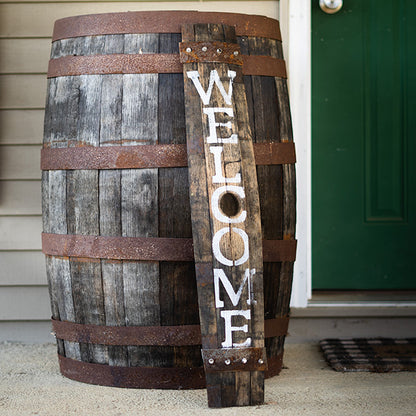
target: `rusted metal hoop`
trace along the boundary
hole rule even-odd
[[[192,239],[184,238],[119,237],[62,234],[42,233],[42,249],[43,253],[50,256],[101,259],[126,260],[159,261],[194,261],[194,256]],[[270,262],[295,261],[297,240],[263,240],[263,262]]]
[[[160,326],[110,326],[83,324],[52,319],[52,327],[56,338],[72,342],[106,345],[131,346],[180,346],[201,345],[201,334],[200,325]],[[286,335],[288,329],[289,317],[279,317],[265,320],[265,338],[269,338]]]
[[[170,368],[144,367],[120,367],[84,362],[72,359],[58,355],[59,359],[60,370],[63,375],[70,379],[85,383],[106,386],[129,388],[152,389],[199,389],[207,387],[203,367],[191,368],[176,367]],[[266,378],[272,377],[280,373],[282,366],[283,352],[278,355],[268,358],[268,369],[265,373]]]
[[[179,54],[110,54],[106,55],[97,55],[75,56],[70,55],[50,60],[48,68],[48,78],[68,76],[89,75],[132,74],[171,73],[182,73],[182,67]],[[243,75],[271,76],[283,78],[287,78],[286,68],[284,60],[269,56],[257,55],[242,55],[243,69]]]
[[[157,145],[117,146],[94,147],[90,146],[84,146],[64,148],[45,148],[41,150],[41,170],[102,169],[126,169],[149,168],[186,167],[188,164],[185,144],[159,144]],[[295,147],[293,142],[281,142],[275,143],[267,142],[253,144],[257,165],[267,165],[290,164],[296,162]]]
[[[52,41],[68,38],[83,36],[138,33],[181,33],[181,25],[188,23],[213,23],[213,22],[235,26],[237,36],[255,36],[281,40],[280,26],[277,20],[263,16],[243,14],[188,11],[147,11],[145,12],[132,12],[114,13],[94,14],[70,17],[56,20],[54,29]]]

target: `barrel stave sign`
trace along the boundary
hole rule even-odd
[[[254,156],[242,75],[241,66],[230,63],[213,63],[209,62],[184,63],[185,101],[191,209],[200,312],[204,364],[207,376],[208,400],[211,407],[258,404],[263,402],[263,372],[267,366],[264,351],[264,326],[261,231],[259,201]],[[231,33],[215,25],[195,25],[195,31],[189,31],[193,39],[187,39],[183,31],[183,40],[205,41],[221,33]],[[223,52],[219,49],[218,56]]]

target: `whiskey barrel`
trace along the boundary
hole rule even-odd
[[[56,336],[61,373],[70,378],[93,384],[137,388],[203,388],[205,384],[201,355],[201,339],[192,240],[185,129],[184,84],[179,54],[181,25],[188,23],[220,23],[234,26],[243,57],[243,74],[257,169],[263,243],[264,315],[269,377],[280,373],[287,329],[292,278],[296,250],[295,231],[295,159],[285,69],[278,21],[264,17],[238,14],[187,12],[130,12],[80,16],[61,19],[55,25],[49,68],[42,157],[43,249],[46,259],[54,331]]]

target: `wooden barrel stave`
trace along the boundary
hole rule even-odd
[[[161,143],[185,143],[183,99],[183,80],[181,74],[132,74],[128,75],[85,75],[50,79],[45,125],[45,146],[58,147],[88,145],[101,146]],[[44,213],[44,232],[120,236],[191,237],[190,213],[188,193],[187,168],[161,168],[144,170],[52,171],[43,173]],[[47,257],[53,317],[57,319],[103,325],[181,325],[199,323],[194,266],[191,262],[138,262],[107,260],[93,261]],[[156,347],[92,346],[57,340],[59,353],[71,358],[119,366],[201,366],[200,347]],[[290,123],[279,122],[288,103],[278,101],[287,92],[285,79],[260,76],[244,76],[255,142],[291,140]],[[73,54],[81,55],[142,52],[177,53],[180,34],[152,34],[148,35],[112,35],[67,39],[54,42],[52,58]],[[264,239],[282,239],[286,234],[294,238],[294,224],[286,225],[293,215],[293,197],[285,198],[284,184],[292,183],[289,193],[293,192],[292,165],[279,166],[257,166],[261,199]],[[265,314],[266,318],[288,315],[292,262],[265,263]],[[238,37],[243,53],[281,56],[280,41],[247,37]],[[132,92],[138,85],[145,90],[146,108],[134,108],[123,94],[123,104],[116,105],[125,90]],[[144,304],[144,310],[137,312],[138,293],[144,284],[151,289],[152,301]],[[284,337],[266,340],[270,357],[282,353]],[[151,202],[145,207],[136,190],[148,187],[154,190]],[[71,190],[93,188],[100,191],[92,191],[87,201],[77,201]],[[68,96],[56,98],[56,91],[66,91]],[[156,121],[156,126],[152,123],[136,124],[143,119]],[[87,300],[94,296],[96,300],[92,306]],[[135,93],[143,95],[143,91],[135,89]],[[91,95],[96,95],[97,101],[91,100]],[[155,301],[161,308],[155,308]]]
[[[283,113],[289,102],[284,102],[284,87],[286,83],[285,79],[262,76],[245,76],[245,82],[254,142],[274,142],[289,141],[292,137],[290,117],[288,122],[283,118],[288,115]],[[287,221],[284,200],[285,187],[287,183],[284,166],[258,166],[257,170],[260,200],[263,239],[283,239],[285,232],[285,221]],[[279,263],[269,263],[265,262],[263,266],[264,286],[265,319],[288,316],[289,310],[289,304],[285,298],[287,290],[290,299],[291,280],[287,281],[287,262]],[[282,46],[280,41],[269,39],[248,37],[242,39],[242,53],[248,54],[272,56],[283,60]],[[269,358],[283,354],[284,336],[265,339],[265,343]],[[291,205],[289,209],[295,209]]]

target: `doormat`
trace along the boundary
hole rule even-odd
[[[334,370],[344,372],[356,372],[361,371],[385,373],[386,372],[411,371],[416,371],[416,338],[395,339],[391,338],[353,338],[351,339],[324,339],[320,343],[325,359]]]

